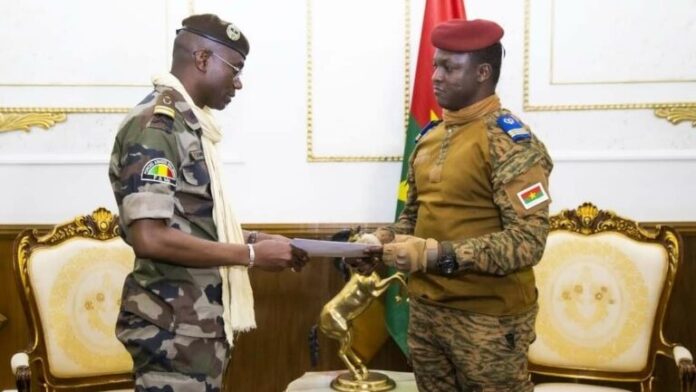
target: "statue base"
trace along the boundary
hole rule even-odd
[[[384,374],[375,372],[368,372],[367,377],[361,380],[356,380],[350,372],[346,372],[339,375],[332,381],[330,385],[333,390],[344,392],[363,391],[375,392],[380,391],[388,391],[393,389],[397,386],[394,381]]]

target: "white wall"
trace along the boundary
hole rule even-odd
[[[244,88],[220,117],[226,132],[223,149],[226,160],[226,185],[232,192],[242,222],[270,223],[293,222],[379,222],[392,220],[401,163],[351,162],[309,163],[306,158],[306,2],[298,0],[251,1],[196,1],[188,2],[198,12],[213,10],[236,23],[250,37],[252,48],[244,73]],[[696,130],[687,122],[675,126],[654,116],[652,110],[523,111],[524,4],[522,0],[465,0],[468,17],[496,19],[507,30],[503,42],[507,51],[499,89],[504,105],[518,114],[545,142],[556,163],[551,182],[552,210],[573,207],[584,201],[593,201],[601,207],[644,221],[696,221],[696,203],[692,202],[696,187]],[[403,20],[403,0],[371,2],[372,15],[364,21],[354,16],[336,22],[336,29],[317,13],[324,9],[313,3],[315,35],[314,66],[334,66],[333,71],[314,70],[314,82],[323,84],[315,88],[315,117],[324,119],[314,128],[315,151],[325,155],[392,155],[401,150],[403,129],[389,126],[403,106],[402,82],[384,88],[385,68],[403,79],[402,59],[391,55],[402,51],[404,30],[392,28],[383,32],[374,15],[379,15],[394,26]],[[115,133],[123,114],[75,114],[68,115],[68,120],[45,131],[0,133],[0,224],[57,222],[102,206],[115,210],[106,165]],[[381,46],[392,41],[398,50],[388,49],[383,59],[363,47],[363,40],[344,50],[351,52],[354,64],[332,64],[322,50],[334,40],[345,47],[346,36],[366,37],[369,31]],[[3,61],[0,65],[0,107],[23,106],[13,99],[13,90],[3,87],[3,75],[22,75],[16,67],[38,70],[50,66],[35,56],[18,56],[18,61]],[[0,1],[4,21],[25,18],[29,2]],[[411,51],[417,52],[423,0],[412,0]],[[41,34],[25,36],[0,28],[1,41],[18,40],[29,51],[41,42]],[[127,20],[105,21],[122,29],[117,35],[144,51],[153,43],[137,45],[139,37],[129,33]],[[675,74],[695,80],[696,64],[691,56],[682,64],[661,64],[675,69]],[[331,71],[348,81],[330,97],[323,83],[329,83]],[[140,57],[113,51],[113,57],[100,53],[100,62],[138,61]],[[695,90],[692,83],[672,83],[675,97],[688,97]],[[132,89],[122,101],[136,103],[148,88]],[[52,87],[34,87],[35,99],[53,102],[61,99],[40,94]],[[176,25],[183,11],[170,4],[171,24]],[[672,43],[672,51],[689,52],[683,45],[695,45],[686,40]],[[57,41],[63,51],[76,51],[75,42]],[[101,39],[97,31],[84,38],[91,44]],[[32,72],[26,79],[43,81],[41,72]],[[574,39],[581,40],[593,31],[588,29]],[[631,37],[607,37],[619,43]],[[148,75],[139,75],[136,80],[146,83]],[[74,72],[90,73],[89,67]],[[538,69],[528,70],[532,79]]]

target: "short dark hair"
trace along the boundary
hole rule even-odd
[[[480,50],[476,51],[472,53],[475,60],[477,64],[481,64],[486,63],[490,64],[492,69],[492,80],[496,86],[497,85],[500,75],[501,66],[503,49],[501,44],[502,43],[498,42]]]

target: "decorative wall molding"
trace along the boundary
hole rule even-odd
[[[306,114],[306,153],[307,161],[311,163],[324,162],[398,162],[403,160],[402,156],[319,156],[314,153],[314,132],[313,91],[313,57],[312,53],[313,41],[312,0],[306,0],[306,50],[307,54],[306,65],[306,87],[307,91]],[[411,0],[404,0],[404,24],[405,28],[404,41],[404,81],[405,85],[404,92],[404,137],[407,131],[410,108],[410,60],[411,52],[410,48],[411,12]]]
[[[327,239],[337,232],[341,230],[360,227],[362,231],[372,231],[379,227],[389,224],[389,222],[334,222],[332,223],[252,223],[242,224],[243,229],[257,231],[274,234],[280,234],[289,237],[296,237],[316,239]],[[34,229],[44,234],[54,226],[48,224],[28,224],[0,224],[0,236],[4,236],[8,238],[12,238],[18,235],[22,231],[26,229]],[[648,227],[659,225],[666,225],[675,228],[678,232],[683,233],[696,234],[696,222],[675,222],[652,221],[648,222],[640,222],[640,226]]]
[[[531,21],[531,14],[532,0],[524,0],[524,39],[523,62],[523,110],[528,111],[547,112],[566,111],[603,110],[654,110],[656,117],[664,118],[674,124],[684,121],[693,121],[692,125],[696,128],[696,102],[685,101],[681,99],[674,102],[626,102],[608,103],[553,104],[541,104],[531,102],[530,94],[530,78],[532,57],[530,48],[532,37],[531,30],[532,26],[537,26],[541,23],[549,22],[552,27],[553,21]],[[665,83],[688,83],[693,81],[687,80],[645,81],[629,81],[618,82],[566,83],[566,85],[575,84],[581,85],[586,84],[603,85],[620,84],[627,85],[636,84]],[[553,11],[556,1],[550,0],[551,7],[551,18],[553,18]],[[552,74],[549,85],[557,85],[565,83],[554,83]],[[553,41],[553,28],[551,28],[549,43]],[[550,59],[551,65],[554,59]],[[549,66],[550,71],[553,66]]]
[[[550,153],[554,162],[576,162],[597,163],[633,161],[638,162],[648,162],[661,161],[665,162],[676,161],[696,161],[696,150],[631,150],[615,151],[597,150],[595,151],[590,150],[586,151],[557,151]]]
[[[0,112],[0,132],[19,131],[29,132],[32,127],[40,127],[45,129],[49,129],[57,123],[66,121],[67,117],[66,112],[41,112],[19,113],[4,113]]]
[[[109,152],[102,155],[93,154],[81,156],[77,156],[65,153],[67,154],[33,154],[11,155],[0,155],[0,166],[93,166],[101,166],[109,164]],[[234,165],[243,164],[244,160],[241,157],[232,155],[222,159],[224,165]]]
[[[655,109],[654,113],[657,117],[666,119],[672,124],[676,125],[684,121],[691,121],[692,127],[696,127],[696,107],[691,107],[679,108],[669,107],[667,108],[661,108]]]
[[[566,162],[570,163],[577,162],[591,164],[596,163],[619,162],[681,162],[696,161],[696,150],[656,150],[608,151],[558,151],[551,153],[554,163]],[[91,155],[77,156],[69,154],[29,154],[0,156],[0,166],[103,166],[108,165],[108,152],[103,155]],[[244,164],[245,160],[238,156],[230,156],[222,160],[225,165],[237,165]]]
[[[56,122],[48,113],[60,113],[63,122],[70,113],[127,113],[137,101],[151,90],[148,75],[161,69],[165,70],[170,68],[170,45],[180,18],[188,14],[185,2],[178,2],[170,0],[158,0],[144,4],[134,0],[98,5],[102,11],[122,16],[135,6],[142,12],[131,21],[133,34],[129,35],[117,29],[118,23],[109,21],[98,25],[106,34],[92,37],[78,32],[94,30],[93,21],[77,16],[85,4],[77,0],[64,1],[59,4],[44,5],[40,0],[33,0],[11,9],[7,14],[6,32],[16,32],[20,37],[9,47],[22,50],[0,79],[0,96],[4,102],[13,106],[0,106],[0,116],[7,113],[24,114],[27,118],[46,117]],[[58,42],[75,42],[70,40],[56,41],[54,36],[57,31],[80,38],[77,46],[92,55],[84,57],[71,55],[70,48],[55,47]],[[137,65],[126,61],[119,67],[116,60],[131,57],[144,60]],[[29,15],[37,25],[43,26],[40,30],[33,29],[23,22]],[[112,39],[117,36],[132,43],[124,53],[124,47]],[[27,130],[33,126],[47,127],[44,122],[32,123],[19,129]],[[41,66],[42,61],[57,62],[52,65],[49,72]],[[101,61],[104,52],[116,56],[105,63]],[[65,16],[69,16],[70,29],[65,30]],[[104,70],[100,72],[87,71],[91,67]],[[189,10],[193,7],[193,0],[189,0]],[[0,132],[7,130],[5,126],[0,126]],[[35,9],[42,10],[36,14]]]

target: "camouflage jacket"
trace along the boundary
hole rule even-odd
[[[213,206],[208,169],[205,163],[201,141],[201,127],[189,106],[178,92],[168,87],[156,86],[154,90],[126,116],[116,137],[110,161],[109,175],[119,211],[121,233],[126,242],[130,243],[129,224],[138,219],[164,219],[168,226],[207,240],[217,241],[217,234],[212,212]],[[127,276],[122,296],[121,312],[132,313],[166,330],[182,335],[196,337],[224,337],[222,317],[221,282],[218,268],[187,268],[159,260],[136,258],[133,272]]]
[[[531,180],[537,179],[542,182],[546,191],[547,183],[553,164],[542,142],[524,125],[524,129],[530,137],[517,142],[499,127],[498,120],[503,116],[511,115],[509,111],[502,109],[488,115],[483,120],[488,128],[489,156],[489,168],[480,167],[481,170],[489,170],[488,176],[493,189],[493,201],[500,211],[502,227],[501,231],[473,238],[463,238],[452,241],[462,271],[474,271],[502,275],[538,263],[543,252],[548,231],[548,206],[550,198],[528,210],[521,206],[517,196],[507,186],[536,166],[541,169],[541,175],[536,174]],[[399,234],[414,234],[419,212],[422,202],[419,198],[414,163],[418,158],[418,146],[410,158],[410,166],[407,181],[409,186],[405,207],[395,224],[390,227]],[[443,122],[435,128],[445,128]],[[523,185],[532,185],[533,180]],[[435,133],[431,131],[426,137]]]
[[[413,294],[456,307],[485,313],[506,314],[519,312],[531,306],[536,300],[532,267],[541,259],[548,231],[548,177],[552,169],[552,162],[543,144],[532,132],[507,110],[499,109],[466,124],[438,124],[420,139],[409,161],[408,192],[404,209],[397,221],[390,229],[399,234],[411,234],[424,238],[433,238],[441,242],[443,248],[454,253],[460,268],[453,277],[439,276],[439,271],[414,274],[408,286]],[[477,299],[491,303],[477,305],[471,299]]]

